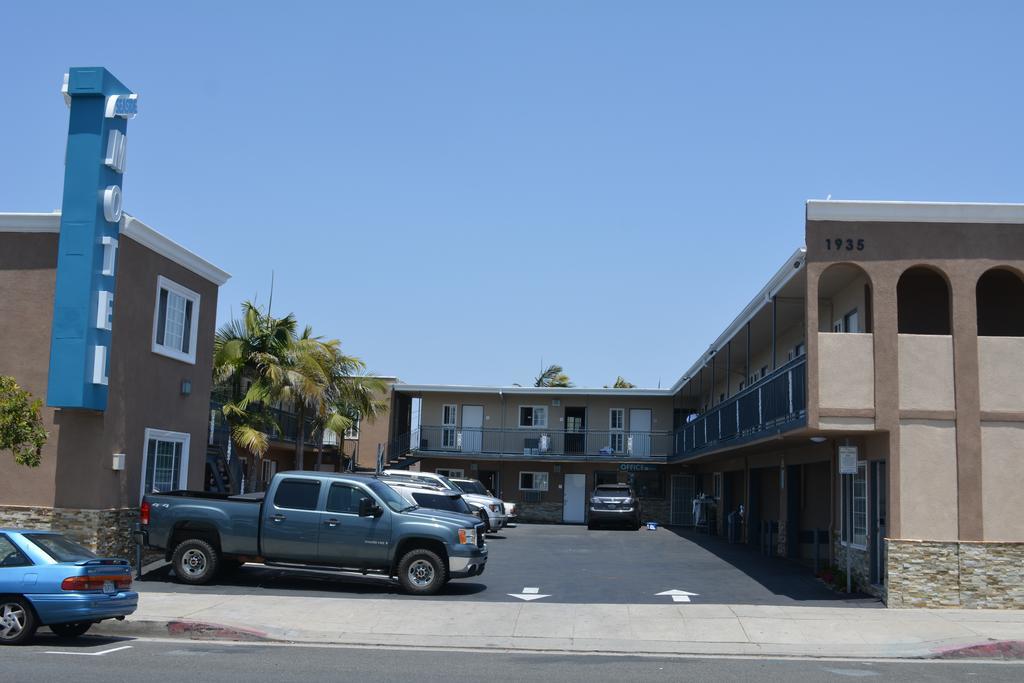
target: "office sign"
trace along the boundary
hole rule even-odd
[[[70,68],[62,91],[70,110],[57,264],[47,397],[47,406],[106,410],[109,356],[114,315],[114,299],[119,227],[122,214],[122,187],[125,167],[127,121],[138,112],[138,97],[103,67]]]
[[[839,456],[840,464],[839,469],[841,475],[849,474],[856,475],[858,467],[858,448],[855,446],[839,446]]]
[[[620,463],[619,468],[620,471],[629,472],[640,472],[657,471],[657,466],[652,464],[638,463]]]

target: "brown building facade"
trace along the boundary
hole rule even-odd
[[[18,467],[8,453],[0,453],[0,526],[50,526],[67,531],[101,551],[130,556],[129,529],[144,489],[201,488],[208,430],[213,338],[219,286],[229,275],[127,214],[120,222],[112,336],[107,369],[110,400],[105,411],[43,407],[42,418],[49,435],[39,468]],[[46,399],[60,216],[56,214],[0,214],[0,350],[0,374],[10,375],[36,398]]]
[[[798,249],[671,389],[555,389],[396,385],[394,414],[411,415],[417,403],[420,420],[392,421],[391,455],[412,457],[421,469],[451,471],[483,479],[504,499],[519,502],[524,519],[584,522],[587,492],[604,480],[630,481],[643,497],[645,516],[666,524],[693,525],[798,561],[851,565],[856,585],[884,596],[890,606],[1024,607],[1024,522],[1014,509],[1014,495],[1024,480],[1024,205],[809,201],[806,208],[806,247]]]

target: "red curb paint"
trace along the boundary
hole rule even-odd
[[[996,641],[969,646],[941,649],[936,651],[935,656],[942,659],[1024,659],[1024,641],[1014,640]]]

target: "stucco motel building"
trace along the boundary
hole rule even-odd
[[[827,561],[843,567],[848,552],[858,586],[883,596],[889,606],[1024,607],[1024,527],[1018,497],[1024,486],[1024,205],[855,201],[810,201],[806,203],[805,246],[796,250],[673,386],[666,389],[555,389],[508,386],[394,385],[388,456],[424,470],[477,477],[504,499],[517,502],[524,520],[582,523],[588,519],[588,492],[601,482],[631,482],[643,499],[644,518],[720,534],[800,562]]]

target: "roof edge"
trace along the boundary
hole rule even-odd
[[[813,221],[960,223],[1024,224],[1024,204],[1016,203],[925,202],[913,201],[838,200],[806,200],[806,220]]]
[[[119,233],[132,239],[146,247],[219,286],[223,285],[230,278],[230,274],[132,216],[124,212],[119,225]],[[0,213],[0,232],[23,233],[29,234],[38,233],[59,234],[61,211],[48,213]]]

